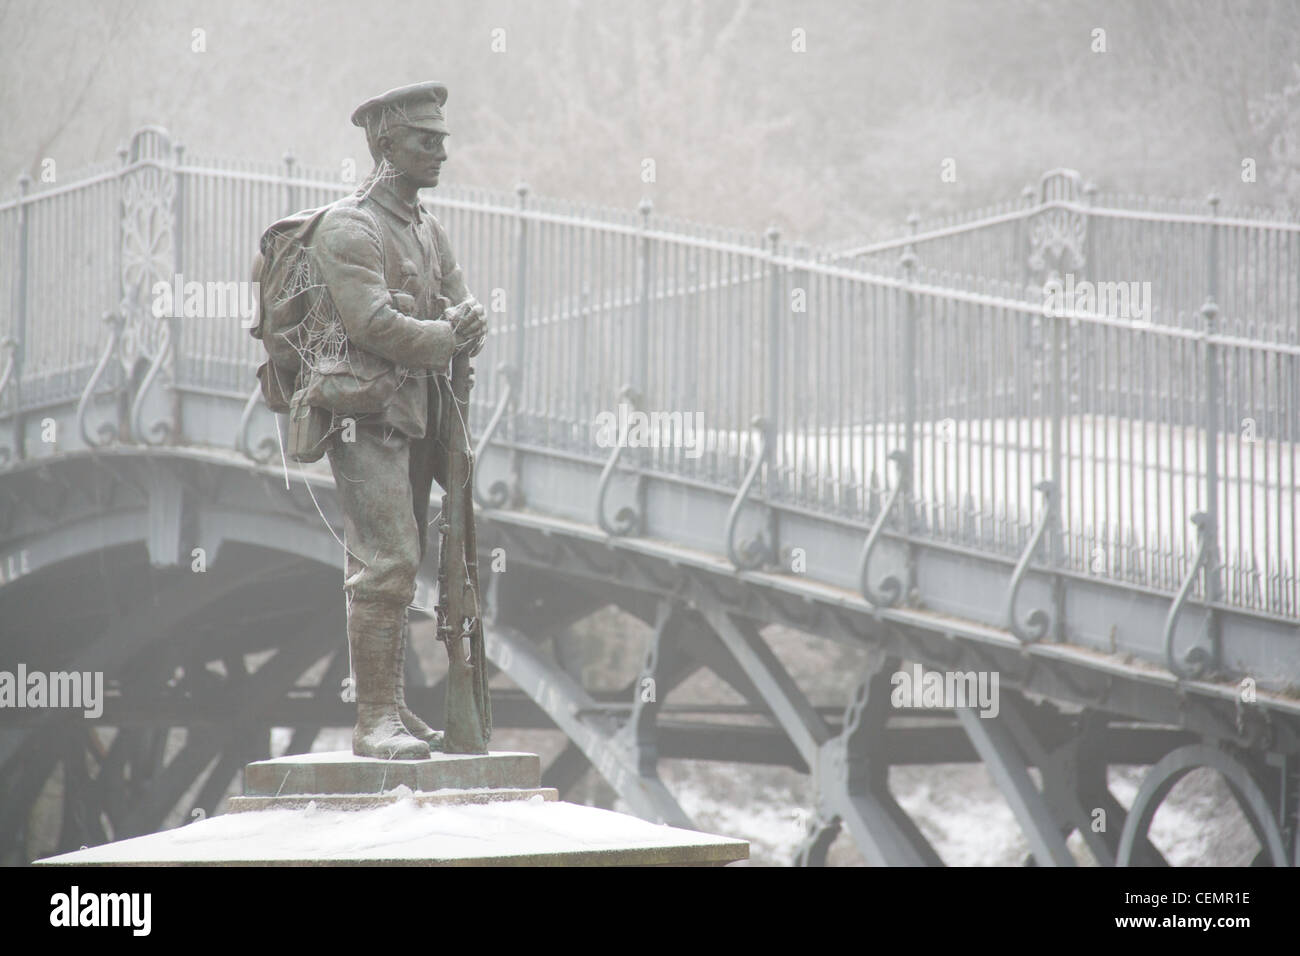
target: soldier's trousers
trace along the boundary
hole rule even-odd
[[[357,424],[354,442],[344,442],[342,431],[332,434],[327,452],[343,511],[346,547],[344,588],[351,599],[384,601],[407,607],[414,597],[416,576],[428,542],[428,503],[433,479],[440,476],[433,438],[411,439],[391,426]]]

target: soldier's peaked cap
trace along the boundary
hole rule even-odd
[[[373,120],[380,116],[385,107],[390,107],[397,111],[401,124],[445,134],[448,133],[442,108],[446,101],[448,93],[445,84],[432,80],[393,89],[366,101],[354,110],[351,120],[354,125],[366,129]]]

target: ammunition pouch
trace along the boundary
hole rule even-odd
[[[326,440],[330,434],[333,416],[329,411],[309,404],[306,389],[298,389],[290,401],[288,439],[286,453],[291,460],[302,463],[317,462],[326,452]]]
[[[338,360],[320,362],[307,372],[306,399],[311,405],[342,415],[359,415],[382,412],[391,401],[398,387],[398,371],[394,364],[385,359],[359,349],[350,348],[344,357]]]

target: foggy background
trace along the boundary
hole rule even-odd
[[[524,178],[537,193],[633,208],[647,194],[661,214],[753,229],[778,224],[787,237],[822,242],[897,233],[909,212],[937,215],[1011,198],[1048,168],[1071,166],[1107,191],[1201,197],[1213,188],[1230,205],[1280,206],[1299,201],[1300,5],[1292,2],[985,0],[981,2],[707,2],[703,0],[490,2],[261,2],[12,0],[0,4],[0,194],[9,195],[22,170],[35,176],[48,156],[64,177],[85,163],[107,159],[139,124],[159,123],[192,149],[270,161],[290,150],[301,162],[370,166],[362,134],[347,121],[356,104],[388,88],[430,78],[449,84],[450,161],[443,182],[508,188]],[[1241,162],[1249,156],[1258,164],[1258,182],[1241,182]],[[956,160],[956,182],[939,181],[944,159]],[[644,158],[655,159],[656,183],[641,182]],[[1093,52],[1095,29],[1105,30],[1106,53]],[[194,30],[203,30],[206,52],[193,52]]]

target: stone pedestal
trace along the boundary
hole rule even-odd
[[[246,765],[244,795],[231,798],[229,812],[304,808],[311,804],[322,809],[366,809],[408,799],[422,805],[468,804],[530,799],[536,795],[546,802],[559,799],[556,789],[540,787],[540,760],[536,754],[505,752],[476,755],[434,754],[431,759],[391,761],[355,756],[347,751],[288,756]]]
[[[272,866],[369,865],[460,866],[720,865],[748,859],[748,842],[650,823],[628,815],[558,801],[555,789],[540,787],[540,759],[534,754],[502,752],[474,756],[437,754],[430,760],[386,761],[339,752],[292,756],[256,762],[245,767],[245,794],[231,799],[230,812],[170,830],[36,861],[38,865],[103,866],[126,865]]]

